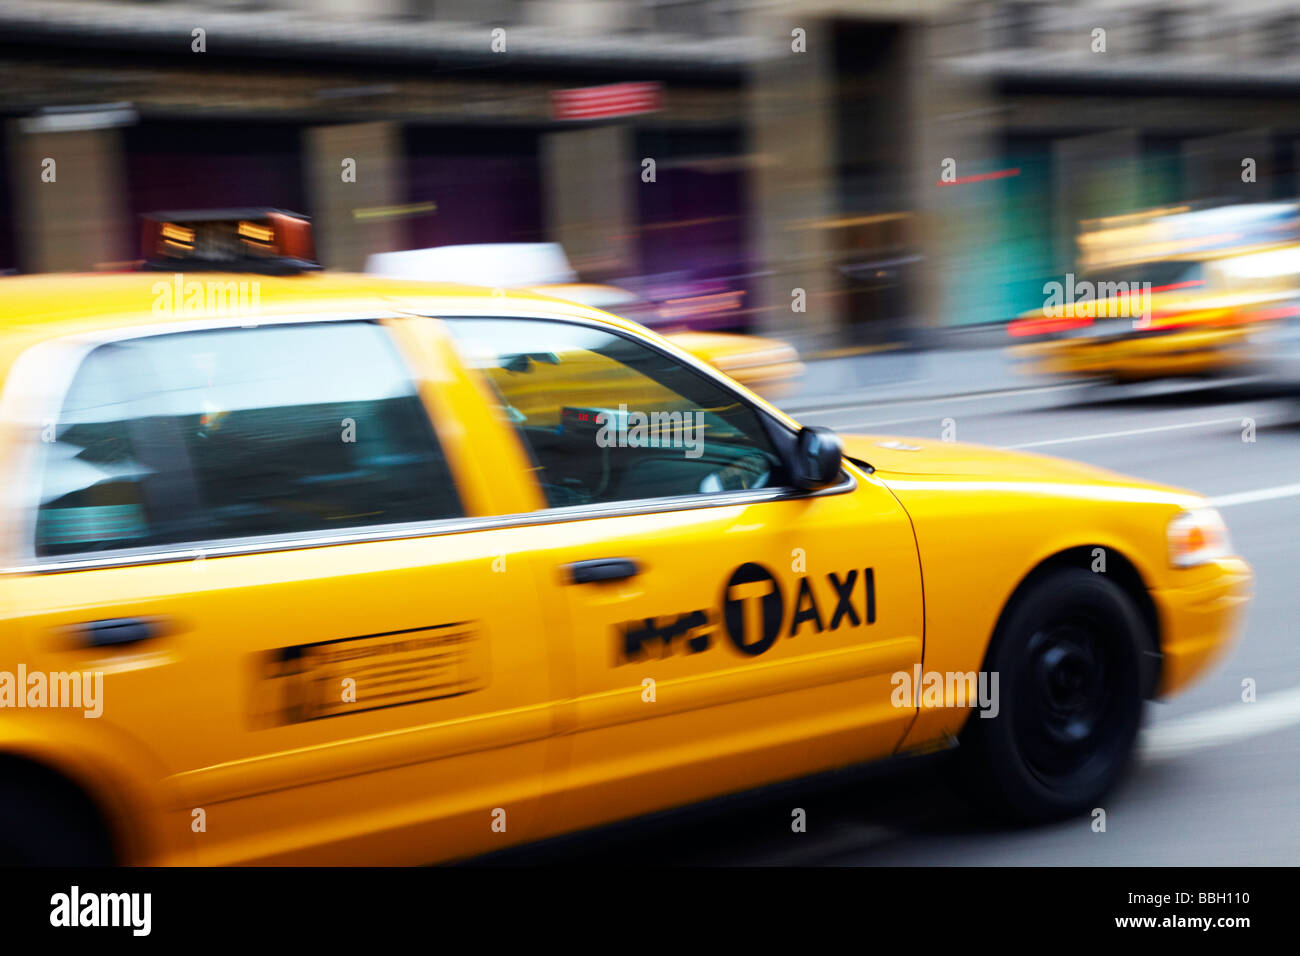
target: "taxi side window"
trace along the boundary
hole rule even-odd
[[[611,331],[563,321],[497,318],[445,318],[465,361],[485,375],[530,455],[549,507],[555,507],[713,493],[784,485],[783,465],[757,412],[728,390],[651,346]]]
[[[35,532],[35,551],[40,556],[288,533],[305,533],[459,516],[463,514],[445,458],[401,358],[381,325],[368,322],[332,322],[168,333],[101,345],[89,353],[76,373],[45,454]]]

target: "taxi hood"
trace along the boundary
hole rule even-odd
[[[869,463],[886,481],[890,475],[971,477],[1096,482],[1132,484],[1133,480],[1097,467],[1038,454],[1008,450],[968,443],[928,440],[909,437],[880,435],[865,436],[841,435],[846,456]]]

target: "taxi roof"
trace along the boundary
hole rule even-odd
[[[530,313],[583,318],[642,335],[655,336],[637,324],[586,306],[524,290],[510,290],[377,277],[372,275],[318,271],[279,276],[199,270],[169,272],[147,271],[116,273],[48,274],[0,277],[0,379],[7,379],[9,368],[20,353],[40,342],[66,336],[93,335],[126,328],[211,322],[214,318],[253,322],[296,315],[378,317],[394,313],[526,316]],[[194,282],[203,284],[203,303],[187,304],[185,287]],[[247,298],[257,294],[251,309],[240,311],[237,299],[241,282]],[[209,282],[224,287],[225,307],[221,295],[208,296]]]
[[[493,301],[516,308],[537,307],[549,311],[571,311],[620,322],[582,305],[524,290],[489,289],[484,287],[384,278],[362,274],[311,272],[284,276],[192,270],[183,272],[144,271],[123,273],[51,274],[0,278],[0,331],[35,325],[67,324],[82,328],[106,328],[165,320],[170,322],[201,321],[238,313],[229,302],[237,290],[229,284],[247,284],[245,294],[250,297],[255,284],[257,313],[280,316],[305,311],[339,314],[370,310],[389,311],[433,299]],[[204,295],[202,304],[184,301],[196,281],[206,290],[211,282],[225,287],[229,294],[225,300]]]
[[[637,323],[582,304],[524,289],[501,289],[326,271],[278,275],[191,270],[172,272],[146,270],[120,273],[61,273],[0,277],[0,380],[7,379],[10,365],[21,352],[39,341],[124,328],[204,322],[219,318],[306,316],[379,315],[406,312],[436,316],[473,315],[578,317],[648,338],[705,368],[707,364]],[[206,293],[207,283],[257,285],[257,304],[250,314],[210,306]],[[205,284],[203,307],[188,308],[183,304],[184,288],[191,281]],[[793,428],[794,420],[742,385],[732,383],[756,403]],[[155,308],[160,296],[182,297],[182,305],[168,312]],[[174,292],[178,280],[183,291]]]

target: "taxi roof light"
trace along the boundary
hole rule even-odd
[[[272,208],[247,208],[242,209],[174,211],[147,214],[142,217],[142,247],[143,269],[168,270],[180,269],[289,274],[319,269],[310,221],[305,215]]]

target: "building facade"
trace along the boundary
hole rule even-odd
[[[137,215],[155,209],[260,205],[310,213],[324,263],[354,270],[373,252],[460,242],[559,241],[586,279],[726,282],[746,293],[731,325],[787,335],[808,347],[911,341],[931,329],[1001,321],[1041,303],[1041,284],[1072,267],[1078,221],[1164,203],[1295,195],[1300,61],[1293,39],[1300,19],[1269,0],[1216,9],[1200,3],[914,0],[311,0],[180,3],[6,0],[0,4],[0,78],[5,178],[0,194],[0,270],[110,269],[136,257]],[[650,105],[574,117],[556,108],[566,92],[623,85],[652,90]]]

